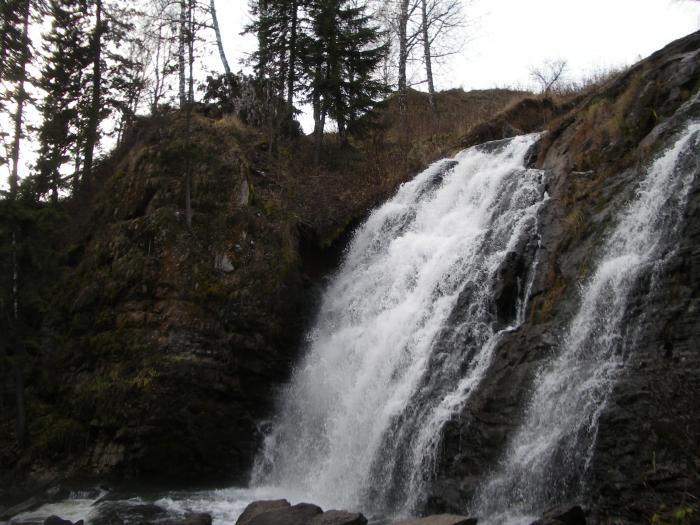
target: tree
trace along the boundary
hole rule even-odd
[[[379,95],[385,92],[385,87],[375,76],[376,71],[387,51],[386,45],[382,41],[382,35],[378,28],[373,26],[364,6],[347,0],[316,0],[309,8],[313,29],[313,37],[315,44],[311,50],[311,62],[315,64],[315,74],[310,86],[311,100],[314,107],[315,132],[317,147],[324,130],[326,115],[337,123],[339,143],[346,144],[348,133],[355,129],[363,116],[372,110]]]
[[[223,46],[219,25],[215,3],[215,0],[210,0],[210,12],[212,20],[212,24],[215,34],[218,49],[221,61],[224,68],[224,71],[227,76],[232,74]]]
[[[99,127],[102,111],[102,44],[102,36],[105,30],[102,19],[103,13],[103,5],[102,0],[92,0],[94,9],[94,25],[91,36],[90,51],[92,62],[91,97],[89,105],[87,123],[85,133],[85,143],[83,165],[83,178],[89,182],[91,178],[94,153],[95,148],[99,139]]]
[[[39,107],[42,117],[42,122],[38,130],[39,156],[35,178],[35,196],[40,197],[50,193],[52,202],[56,204],[58,200],[58,194],[63,186],[61,168],[70,158],[71,153],[76,153],[76,159],[80,159],[80,148],[76,148],[81,131],[80,112],[80,100],[84,86],[83,70],[89,65],[89,44],[86,37],[85,2],[77,0],[50,0],[48,13],[52,20],[51,29],[44,36],[44,62],[38,84],[45,94]],[[79,181],[79,166],[80,162],[76,161],[73,184],[75,190]]]
[[[299,89],[300,71],[302,67],[301,55],[307,52],[303,49],[311,43],[302,32],[302,23],[307,22],[300,15],[300,8],[308,6],[310,0],[253,0],[249,7],[255,20],[245,30],[250,33],[255,33],[258,39],[258,48],[251,57],[253,65],[259,80],[266,79],[271,83],[277,97],[286,101],[288,115],[292,115],[295,92]]]
[[[24,135],[24,110],[29,97],[26,87],[30,80],[28,70],[33,58],[33,51],[29,35],[29,27],[33,16],[44,4],[39,0],[4,0],[0,5],[0,11],[3,21],[3,33],[0,39],[0,70],[4,88],[2,99],[14,106],[11,116],[12,124],[12,138],[10,148],[9,205],[14,210],[19,184],[19,163],[22,139]],[[13,356],[16,402],[16,438],[21,447],[25,444],[27,436],[27,424],[24,388],[25,349],[20,341],[15,341]],[[12,322],[15,329],[19,329],[19,277],[17,227],[15,214],[11,213],[9,219],[12,268]]]
[[[559,84],[563,81],[566,73],[567,63],[564,59],[548,59],[539,66],[530,69],[530,74],[534,81],[539,84],[540,90],[545,96],[550,94],[553,89],[557,88]]]
[[[457,52],[452,47],[448,46],[446,41],[452,32],[464,25],[464,16],[462,10],[462,0],[421,0],[421,38],[423,45],[423,57],[428,87],[430,107],[433,114],[437,117],[437,103],[433,71],[433,61],[445,56]]]

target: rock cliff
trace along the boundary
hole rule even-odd
[[[549,126],[533,165],[547,170],[550,200],[540,216],[540,249],[527,319],[520,329],[504,339],[497,350],[497,359],[472,402],[448,426],[444,439],[445,452],[428,507],[460,511],[473,496],[485,472],[495,463],[524,414],[531,379],[562,336],[562,330],[577,304],[580,287],[599,253],[611,220],[633,195],[643,166],[668,145],[668,137],[682,130],[688,120],[700,119],[700,33],[696,33],[667,46],[602,87]],[[700,435],[700,354],[698,350],[699,245],[700,225],[700,175],[696,157],[694,179],[676,250],[651,294],[645,285],[637,289],[624,323],[635,320],[641,327],[624,372],[602,413],[592,462],[587,477],[587,505],[593,508],[593,521],[638,524],[662,516],[665,510],[694,505],[699,490],[697,442]],[[512,267],[504,269],[505,286],[526,280],[526,271],[535,264],[532,250],[514,254]],[[651,300],[645,307],[654,314],[641,317],[641,305]],[[562,473],[563,477],[577,478],[578,472]]]

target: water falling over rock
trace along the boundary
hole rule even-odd
[[[548,506],[582,494],[588,466],[593,454],[599,418],[619,374],[624,373],[624,363],[638,342],[637,323],[633,319],[623,324],[632,291],[640,287],[648,287],[648,295],[654,292],[658,273],[672,256],[689,191],[697,172],[697,155],[700,150],[700,124],[691,124],[680,135],[676,142],[648,168],[632,202],[624,209],[605,243],[595,269],[581,291],[580,305],[559,348],[559,355],[543,367],[535,381],[536,385],[523,423],[512,439],[496,471],[483,486],[475,501],[478,515],[490,517],[490,523],[521,523],[541,512]]]
[[[537,213],[545,196],[544,172],[524,167],[537,134],[468,149],[451,160],[436,163],[398,191],[395,197],[376,210],[356,233],[343,264],[326,291],[317,320],[309,336],[308,351],[281,396],[279,413],[256,464],[253,483],[280,486],[304,493],[323,506],[358,507],[370,512],[410,512],[423,502],[425,484],[430,481],[440,444],[441,428],[465,402],[490,364],[491,353],[500,334],[516,327],[528,288],[529,262],[523,256],[537,251]]]

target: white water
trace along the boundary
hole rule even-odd
[[[592,456],[599,418],[629,352],[633,351],[636,325],[632,320],[623,323],[631,294],[644,278],[650,279],[652,291],[656,275],[672,252],[667,251],[681,222],[689,190],[698,169],[700,145],[700,124],[692,124],[671,147],[648,168],[634,198],[619,216],[616,225],[605,242],[603,252],[592,275],[582,289],[580,306],[568,329],[557,358],[541,371],[523,424],[512,440],[498,469],[484,485],[475,502],[476,515],[488,517],[488,523],[528,523],[526,516],[535,517],[548,506],[580,492],[587,467]]]
[[[309,337],[308,351],[282,395],[279,413],[256,464],[252,484],[294,489],[323,507],[361,509],[365,512],[408,513],[421,501],[425,483],[429,481],[439,447],[442,426],[463,405],[488,366],[498,334],[513,327],[497,325],[492,295],[496,274],[508,253],[519,249],[536,235],[536,213],[544,197],[543,172],[523,167],[527,152],[538,138],[534,134],[462,152],[452,161],[440,161],[402,187],[390,201],[374,211],[355,235],[341,267],[323,297],[318,318]]]

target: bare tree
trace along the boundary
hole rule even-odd
[[[462,8],[462,0],[421,0],[421,38],[423,45],[423,58],[428,86],[430,106],[433,114],[437,116],[437,103],[433,71],[433,61],[458,52],[458,49],[449,42],[449,38],[454,31],[464,26],[465,20]]]
[[[530,77],[539,85],[541,93],[548,96],[553,90],[559,87],[565,78],[567,67],[567,62],[563,59],[549,59],[544,61],[541,65],[530,68]]]
[[[398,76],[399,104],[400,113],[404,114],[407,112],[408,104],[408,94],[406,68],[410,49],[409,48],[408,37],[407,32],[409,19],[411,13],[409,9],[410,5],[410,0],[400,0],[400,9],[398,15],[398,22],[397,26],[398,30],[399,61],[398,66],[399,71]]]
[[[224,51],[220,30],[218,20],[216,8],[215,4],[215,0],[210,0],[210,11],[212,22],[213,28],[215,33],[217,45],[221,61],[226,75],[229,76],[231,75],[231,70]]]

